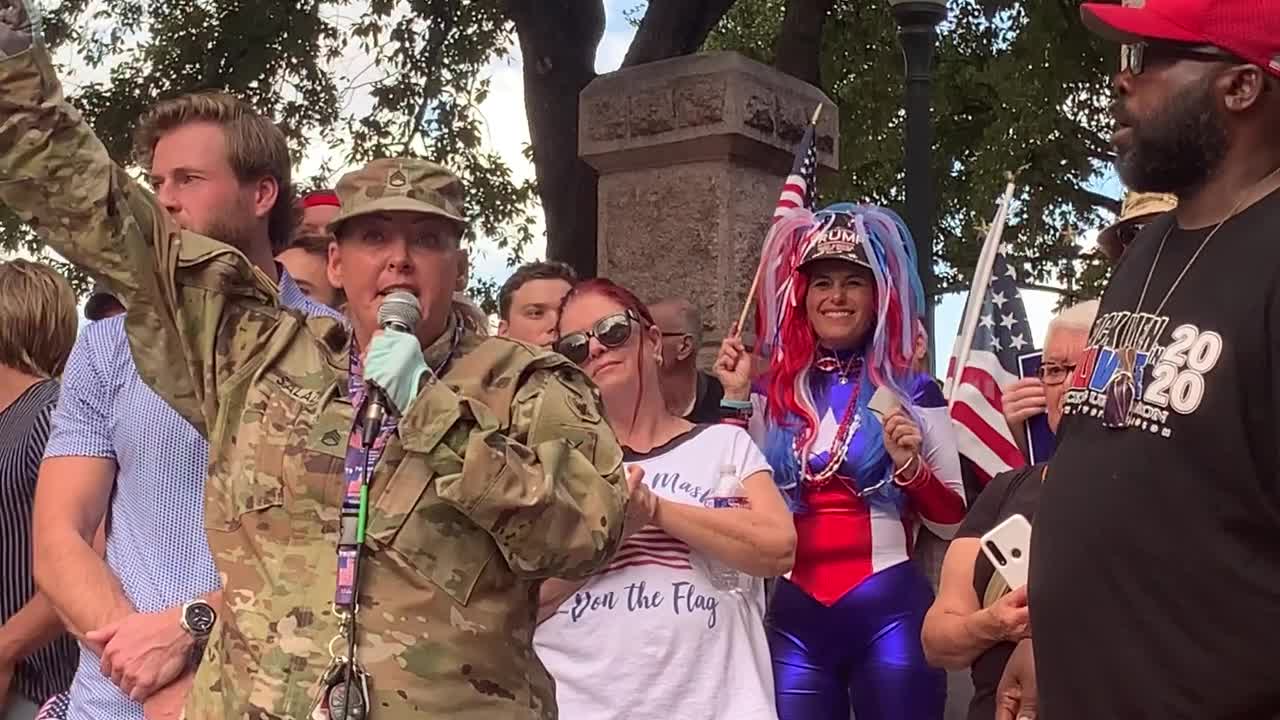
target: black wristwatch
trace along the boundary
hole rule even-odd
[[[209,603],[201,599],[197,599],[183,605],[180,623],[183,630],[187,632],[193,639],[193,645],[189,665],[193,668],[199,664],[209,637],[217,621],[217,613]]]

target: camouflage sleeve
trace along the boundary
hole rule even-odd
[[[602,568],[615,552],[622,530],[627,493],[620,446],[601,412],[597,393],[578,369],[563,367],[541,367],[528,374],[513,401],[510,427],[506,430],[479,430],[469,438],[462,473],[437,480],[437,493],[490,533],[515,574],[528,578],[559,577],[569,579],[585,577]]]
[[[127,325],[139,368],[156,390],[203,434],[218,395],[213,390],[212,353],[222,308],[218,302],[206,302],[210,295],[227,295],[216,287],[179,286],[176,276],[184,269],[219,254],[213,240],[183,234],[166,212],[159,208],[153,196],[112,161],[105,148],[77,111],[66,102],[46,49],[37,42],[31,49],[0,61],[0,200],[36,230],[49,246],[96,277],[106,280],[129,308]],[[233,259],[218,273],[205,273],[210,278],[242,279],[251,273]],[[179,349],[187,361],[175,369],[172,359]],[[153,380],[150,368],[162,370]]]

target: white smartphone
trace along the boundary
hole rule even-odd
[[[980,542],[982,550],[994,567],[1006,581],[1012,591],[1027,584],[1032,526],[1025,516],[1018,514],[1013,514],[981,537]]]
[[[901,405],[896,395],[886,387],[880,386],[874,393],[868,404],[868,409],[872,412],[877,415],[881,422],[883,423],[885,419],[899,409]]]

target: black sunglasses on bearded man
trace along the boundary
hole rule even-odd
[[[1180,59],[1189,59],[1225,62],[1244,62],[1230,53],[1211,45],[1193,45],[1177,43],[1144,41],[1125,44],[1121,46],[1120,72],[1130,72],[1134,76],[1141,75],[1145,68],[1152,67]]]

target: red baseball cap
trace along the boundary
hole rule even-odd
[[[1280,77],[1280,3],[1275,0],[1124,0],[1124,4],[1085,3],[1081,7],[1082,19],[1088,28],[1104,38],[1122,43],[1129,43],[1145,40],[1162,40],[1174,42],[1215,46]]]
[[[310,208],[320,206],[329,206],[340,207],[340,201],[335,191],[331,190],[318,190],[306,194],[299,198],[299,204],[304,208]]]

